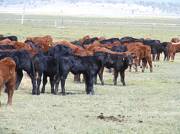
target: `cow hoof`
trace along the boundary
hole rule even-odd
[[[40,95],[40,92],[38,92],[37,95]]]
[[[40,95],[40,91],[38,90],[36,95]]]
[[[45,89],[41,89],[41,93],[45,93]]]
[[[91,91],[87,94],[90,95],[94,95],[95,94],[94,91]]]
[[[55,92],[51,94],[57,95],[57,92]]]
[[[36,95],[36,92],[34,91],[33,90],[32,95]]]
[[[57,95],[58,94],[58,90],[53,90],[55,91],[51,92],[52,94]]]
[[[92,95],[96,95],[93,93],[90,93],[86,94],[91,96]]]
[[[62,96],[65,96],[66,94],[67,93],[62,93]]]

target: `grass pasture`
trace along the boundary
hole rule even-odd
[[[178,53],[174,62],[165,62],[161,60],[160,62],[154,62],[154,72],[150,73],[148,69],[144,73],[138,72],[138,73],[126,71],[126,80],[127,86],[123,87],[118,79],[118,86],[113,86],[112,74],[105,72],[104,76],[105,82],[105,86],[97,85],[94,86],[96,95],[90,96],[85,94],[84,83],[77,84],[73,82],[73,78],[71,74],[68,77],[66,85],[66,90],[69,94],[65,96],[50,94],[50,88],[49,83],[46,88],[46,93],[39,96],[31,96],[31,82],[26,75],[20,86],[19,90],[15,91],[13,99],[13,107],[6,107],[7,95],[2,92],[1,99],[2,105],[0,109],[0,134],[122,134],[179,134],[180,132],[180,76],[180,55]],[[45,25],[41,22],[42,26],[29,23],[26,20],[24,25],[21,25],[15,21],[14,22],[7,20],[7,15],[1,15],[0,25],[1,33],[8,35],[13,34],[17,35],[22,41],[26,36],[35,35],[33,36],[40,35],[49,34],[58,39],[62,38],[71,40],[79,38],[87,34],[98,36],[107,36],[107,37],[128,35],[138,37],[143,37],[147,35],[151,35],[151,37],[160,39],[164,41],[169,41],[171,37],[176,36],[180,33],[179,20],[177,19],[154,18],[150,19],[140,18],[123,18],[119,19],[101,18],[82,18],[64,17],[64,28],[59,28]],[[167,25],[155,25],[152,31],[151,25],[136,26],[142,21],[149,24],[157,22],[158,23],[169,24]],[[10,20],[16,19],[18,16],[9,16]],[[52,19],[52,17],[41,16],[41,19],[45,18],[46,21],[48,18]],[[122,25],[117,22],[126,22]],[[30,17],[36,18],[39,16],[28,16]],[[102,120],[101,115],[102,112],[104,116]],[[177,24],[175,25],[168,25],[170,24]],[[78,23],[82,21],[82,24]],[[89,22],[87,24],[83,22]]]

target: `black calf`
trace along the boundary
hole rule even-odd
[[[85,77],[86,93],[89,94],[94,94],[93,84],[93,80],[95,76],[96,76],[100,69],[105,63],[112,62],[109,57],[110,57],[109,54],[101,53],[97,53],[93,56],[89,56],[83,57],[75,56],[59,57],[58,61],[59,71],[59,75],[56,80],[55,93],[59,92],[58,91],[59,81],[61,81],[61,86],[62,94],[65,95],[65,81],[69,72],[71,72],[74,74],[80,74],[82,73]]]
[[[40,92],[40,87],[42,75],[43,75],[43,84],[42,88],[41,93],[44,93],[45,91],[45,86],[47,82],[47,77],[51,78],[50,79],[51,89],[51,93],[54,93],[54,78],[57,73],[57,63],[55,59],[51,56],[47,56],[42,53],[40,53],[36,54],[33,58],[33,61],[35,69],[36,74],[37,88],[38,89],[36,89],[39,94]]]

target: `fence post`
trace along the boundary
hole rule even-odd
[[[24,22],[24,18],[26,5],[25,1],[27,0],[24,0],[23,10],[21,18],[21,23],[23,26]]]

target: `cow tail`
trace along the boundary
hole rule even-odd
[[[60,72],[59,73],[60,67],[59,59],[57,57],[56,59],[56,66],[57,64],[56,72],[55,79],[58,79],[59,74]]]
[[[34,79],[35,77],[35,69],[33,60],[31,60],[31,70],[33,77]]]

